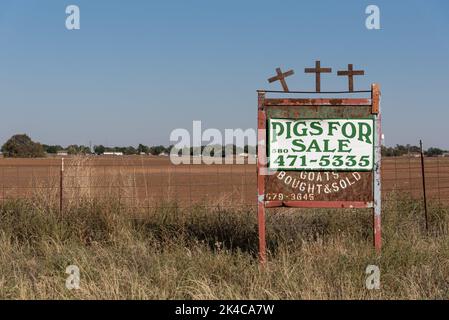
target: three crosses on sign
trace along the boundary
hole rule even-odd
[[[316,87],[316,92],[321,92],[321,73],[331,73],[333,69],[329,68],[322,68],[320,61],[315,61],[315,68],[305,68],[305,73],[315,73]],[[348,80],[349,92],[354,92],[353,77],[356,75],[364,75],[364,70],[353,70],[353,64],[348,64],[348,70],[337,71],[337,76],[347,76]],[[271,83],[276,81],[280,81],[283,89],[285,92],[289,92],[289,90],[285,78],[294,74],[294,70],[290,70],[284,73],[283,73],[279,67],[276,70],[277,75],[272,77],[268,79],[268,82]]]

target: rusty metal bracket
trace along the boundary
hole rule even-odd
[[[371,94],[372,104],[372,114],[378,114],[379,112],[380,94],[380,87],[379,85],[374,83],[375,84],[372,84]]]

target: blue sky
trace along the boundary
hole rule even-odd
[[[192,120],[203,120],[203,128],[251,128],[256,126],[257,89],[279,89],[279,83],[268,84],[266,79],[274,74],[275,68],[294,69],[296,74],[288,79],[290,90],[314,90],[314,77],[303,73],[305,67],[311,67],[316,59],[333,69],[334,75],[323,75],[322,90],[346,90],[347,79],[336,76],[335,71],[345,68],[349,62],[365,70],[367,76],[355,78],[356,89],[369,89],[371,82],[381,83],[382,90],[383,125],[387,145],[416,143],[421,137],[427,146],[434,145],[449,149],[448,129],[449,111],[449,0],[415,1],[264,1],[220,1],[80,0],[1,0],[0,7],[0,106],[3,114],[0,130],[0,144],[15,133],[28,133],[34,140],[50,144],[104,144],[108,145],[169,144],[169,133],[176,128],[192,128]],[[81,30],[69,31],[65,28],[65,7],[71,4],[79,5],[81,12]],[[381,15],[381,30],[365,29],[365,7],[370,4],[379,5]]]

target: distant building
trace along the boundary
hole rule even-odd
[[[418,152],[410,152],[405,154],[402,156],[414,158],[418,158],[422,155]]]
[[[165,156],[163,157],[169,156],[169,154],[165,152],[160,153],[158,156]]]
[[[107,155],[118,156],[123,156],[123,152],[104,152],[103,155]]]
[[[61,151],[57,151],[57,155],[60,156],[68,156],[68,154],[67,150],[59,150]]]

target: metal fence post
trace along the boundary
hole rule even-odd
[[[64,158],[61,159],[60,177],[60,184],[59,189],[60,193],[59,198],[59,208],[61,214],[63,210],[63,185],[64,167]]]
[[[267,260],[266,255],[266,237],[265,214],[265,177],[264,172],[262,172],[266,165],[266,156],[265,143],[266,135],[265,131],[266,127],[266,115],[264,107],[265,93],[260,91],[258,94],[258,137],[257,152],[258,156],[257,163],[257,197],[258,219],[259,252],[259,260],[262,266],[265,266]]]
[[[374,206],[373,210],[374,216],[373,222],[374,240],[374,244],[376,252],[380,253],[382,244],[381,229],[381,213],[382,209],[381,186],[381,153],[382,139],[381,116],[380,95],[381,97],[380,88],[378,84],[373,84],[371,89],[372,93],[372,112],[374,116],[375,122],[376,131],[374,140],[375,146],[375,150],[374,155],[375,163],[373,180],[374,196]]]
[[[427,205],[426,186],[425,173],[424,156],[422,140],[420,140],[420,144],[421,162],[422,179],[423,191],[423,200],[424,204],[425,220],[426,231],[428,232],[428,216]]]

